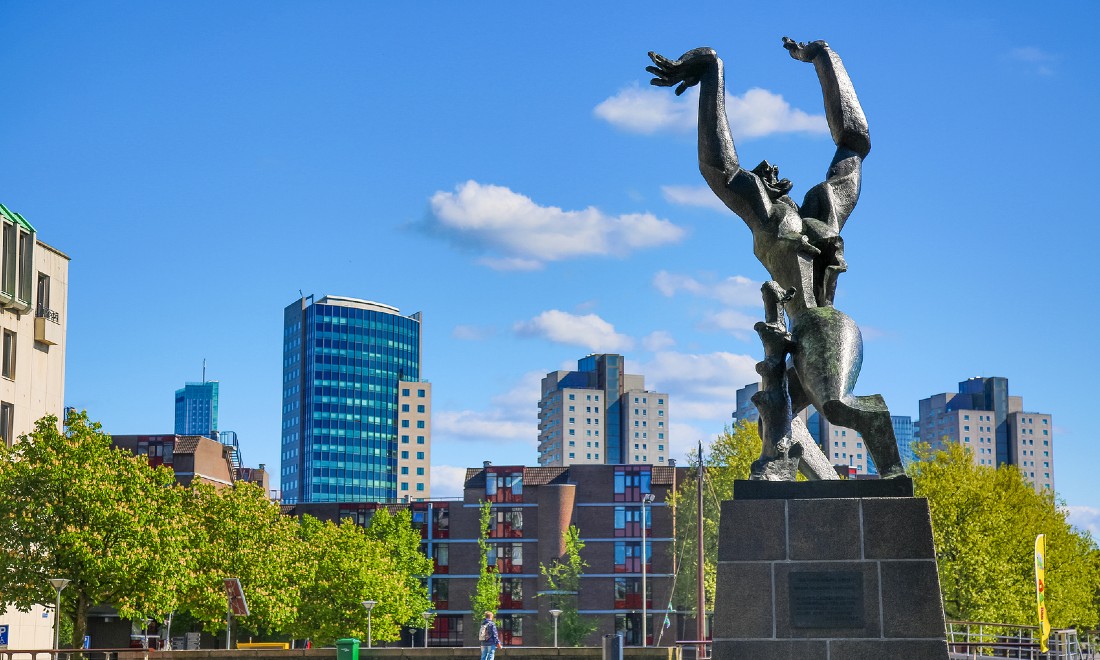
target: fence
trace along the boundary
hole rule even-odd
[[[1027,660],[1100,660],[1100,636],[1095,631],[1078,634],[1074,629],[1052,630],[1048,642],[1048,653],[1041,653],[1038,638],[1038,627],[985,622],[947,621],[947,634],[950,656],[953,660],[960,660],[993,657]]]

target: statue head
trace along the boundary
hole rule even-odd
[[[771,165],[768,161],[764,160],[751,171],[759,177],[773,200],[788,193],[792,189],[793,185],[789,179],[779,179],[779,170],[778,166]]]

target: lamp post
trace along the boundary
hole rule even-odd
[[[432,615],[431,611],[426,611],[421,613],[425,621],[425,626],[424,647],[427,648],[428,646],[429,621]]]
[[[59,646],[60,607],[61,593],[70,581],[69,579],[59,578],[53,578],[48,581],[56,591],[56,603],[54,615],[54,660],[57,660],[58,655],[56,651]]]
[[[371,613],[373,608],[377,603],[377,601],[371,600],[361,601],[368,614],[368,649],[372,648],[372,626]]]
[[[554,647],[557,648],[558,646],[558,621],[559,617],[562,613],[562,609],[552,609],[548,612],[553,616],[554,632]]]
[[[643,496],[641,506],[641,532],[642,546],[641,550],[642,560],[642,583],[641,587],[642,613],[642,647],[648,646],[647,641],[647,569],[646,526],[647,521],[646,512],[646,507],[654,502],[655,497],[652,493],[648,493]]]

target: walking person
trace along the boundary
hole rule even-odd
[[[479,639],[481,646],[481,660],[494,660],[495,650],[502,647],[498,634],[497,626],[494,621],[494,613],[487,610],[484,614],[484,619],[479,629]]]

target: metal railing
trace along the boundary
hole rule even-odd
[[[673,643],[679,649],[678,656],[686,660],[708,660],[713,657],[712,644],[712,640],[678,640]]]
[[[147,648],[126,648],[84,649],[32,649],[18,650],[6,649],[0,650],[0,660],[145,660],[149,660],[150,652]]]
[[[1074,629],[1052,630],[1048,641],[1048,652],[1041,653],[1038,637],[1038,627],[986,622],[947,621],[947,637],[950,659],[959,660],[991,657],[1033,660],[1100,660],[1100,636],[1095,632],[1078,634]]]
[[[38,307],[35,312],[35,316],[38,317],[43,318],[54,323],[59,323],[59,313],[51,309],[43,307]]]

